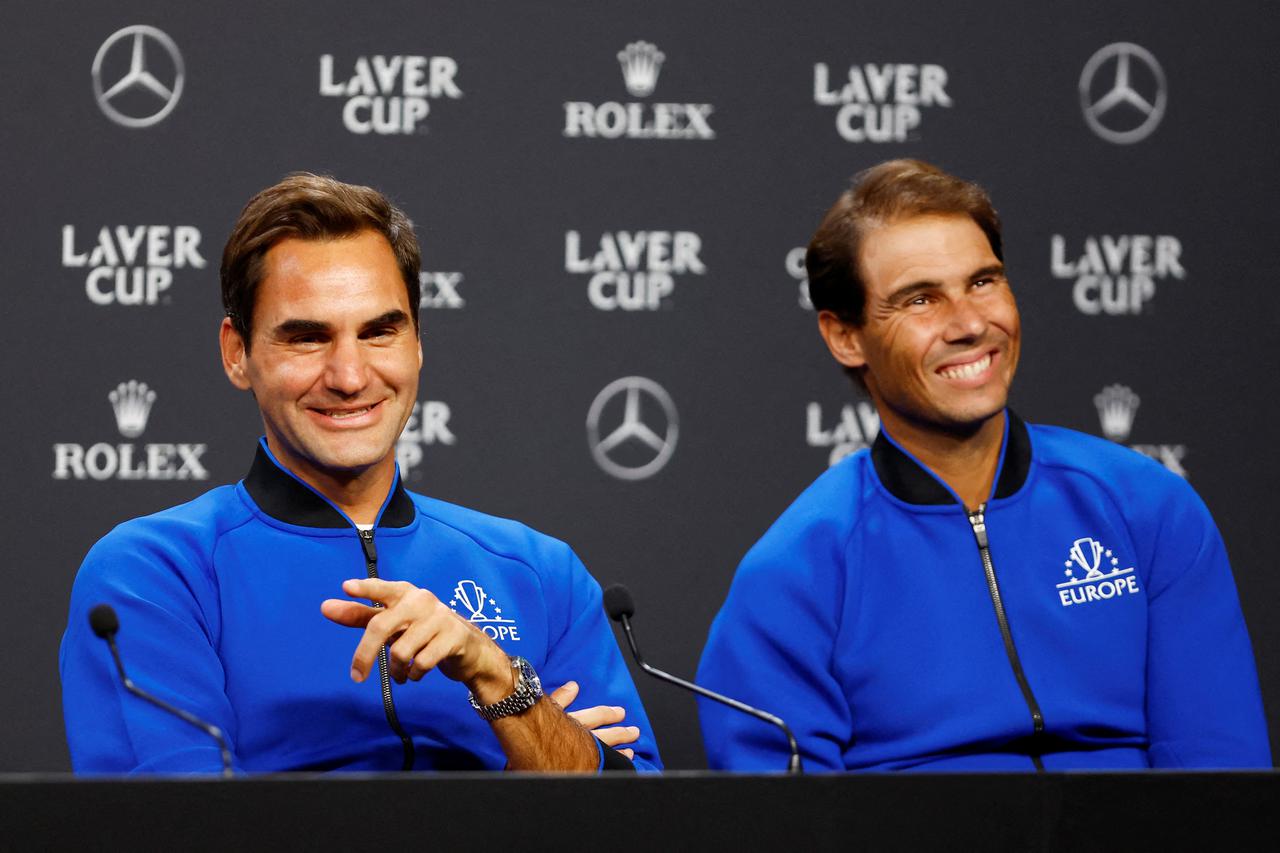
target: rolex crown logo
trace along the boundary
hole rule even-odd
[[[629,93],[636,97],[646,97],[654,92],[660,68],[666,56],[651,43],[638,41],[629,44],[616,55],[622,67],[625,84]]]
[[[1109,439],[1119,442],[1126,440],[1131,431],[1135,415],[1140,403],[1139,396],[1126,386],[1115,384],[1106,387],[1094,397],[1094,401],[1097,408],[1103,433]]]
[[[120,384],[107,395],[113,408],[119,432],[126,438],[134,438],[142,434],[145,429],[151,408],[156,398],[156,393],[145,384],[136,380],[131,380]]]

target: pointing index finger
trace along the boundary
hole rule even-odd
[[[343,592],[351,596],[378,602],[388,607],[393,606],[403,594],[400,584],[376,578],[357,578],[344,581],[342,585]]]
[[[350,627],[364,627],[372,617],[383,610],[383,608],[373,607],[359,602],[342,599],[326,599],[321,605],[321,613],[327,618],[336,623]]]

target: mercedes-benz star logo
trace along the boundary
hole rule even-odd
[[[633,376],[614,380],[600,392],[590,406],[587,417],[588,443],[594,459],[604,471],[619,479],[638,480],[652,476],[664,467],[674,452],[678,434],[678,417],[674,402],[662,387],[650,379]],[[602,437],[601,420],[607,413],[610,423],[621,407],[621,422]],[[665,416],[665,426],[654,429],[652,425],[658,410]],[[609,406],[620,395],[624,398],[621,406]]]
[[[1091,57],[1083,69],[1079,83],[1081,105],[1086,122],[1102,139],[1118,144],[1131,144],[1143,140],[1156,129],[1165,111],[1167,99],[1167,91],[1164,73],[1154,55],[1139,45],[1119,41],[1102,48]],[[1103,68],[1114,64],[1114,76],[1110,87],[1099,94],[1094,87],[1095,78]],[[1141,80],[1136,80],[1134,59],[1140,64]]]
[[[93,62],[92,73],[95,98],[100,108],[110,119],[126,127],[139,128],[151,126],[165,118],[175,107],[182,93],[185,75],[182,57],[175,42],[165,33],[154,27],[143,25],[132,25],[119,30],[108,38],[99,49]],[[122,43],[130,45],[131,53],[127,72],[109,85],[104,84],[103,73],[104,62],[115,46]],[[156,64],[153,48],[150,63],[148,59],[148,42],[161,48],[168,54],[172,64],[172,73]],[[127,107],[119,102],[125,100],[121,96],[134,91],[147,94],[129,97]],[[161,79],[169,80],[171,75],[171,85],[166,85]]]

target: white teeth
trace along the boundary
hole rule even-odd
[[[975,377],[985,371],[989,366],[991,362],[991,356],[988,354],[980,359],[963,366],[943,370],[939,373],[946,378],[953,379],[967,379]]]
[[[344,411],[330,410],[325,413],[335,419],[344,419],[364,414],[370,410],[367,406],[360,409]]]

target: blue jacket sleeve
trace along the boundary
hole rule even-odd
[[[1181,480],[1161,509],[1150,562],[1146,716],[1148,721],[1149,757],[1154,768],[1238,768],[1271,766],[1269,742],[1251,645],[1222,539],[1205,505]]]
[[[630,674],[624,662],[603,609],[601,588],[572,551],[565,546],[565,557],[557,561],[564,574],[560,577],[549,577],[546,582],[564,585],[567,595],[567,606],[563,609],[564,619],[550,634],[547,661],[539,674],[547,693],[568,681],[576,681],[580,686],[580,693],[571,710],[601,705],[622,706],[627,715],[621,725],[637,726],[640,730],[639,740],[628,746],[635,752],[634,767],[640,771],[656,771],[662,769],[655,736]]]
[[[101,602],[116,609],[120,624],[117,641],[126,672],[138,687],[221,728],[234,755],[236,735],[235,718],[225,693],[223,669],[215,648],[218,630],[216,595],[207,573],[174,545],[192,531],[155,525],[144,519],[122,525],[94,546],[85,559],[73,587],[68,624],[60,650],[64,718],[73,769],[78,773],[222,772],[221,756],[215,741],[207,733],[127,692],[116,671],[107,644],[90,631],[86,613]]]
[[[787,515],[747,554],[737,571],[725,604],[714,622],[700,662],[698,683],[781,717],[790,726],[798,742],[806,771],[844,770],[843,752],[852,739],[851,709],[832,670],[844,578],[842,549],[831,537],[799,530],[797,535],[783,535],[789,520]],[[709,700],[699,699],[700,718],[708,763],[714,769],[759,772],[785,771],[790,753],[784,733],[776,727]]]

